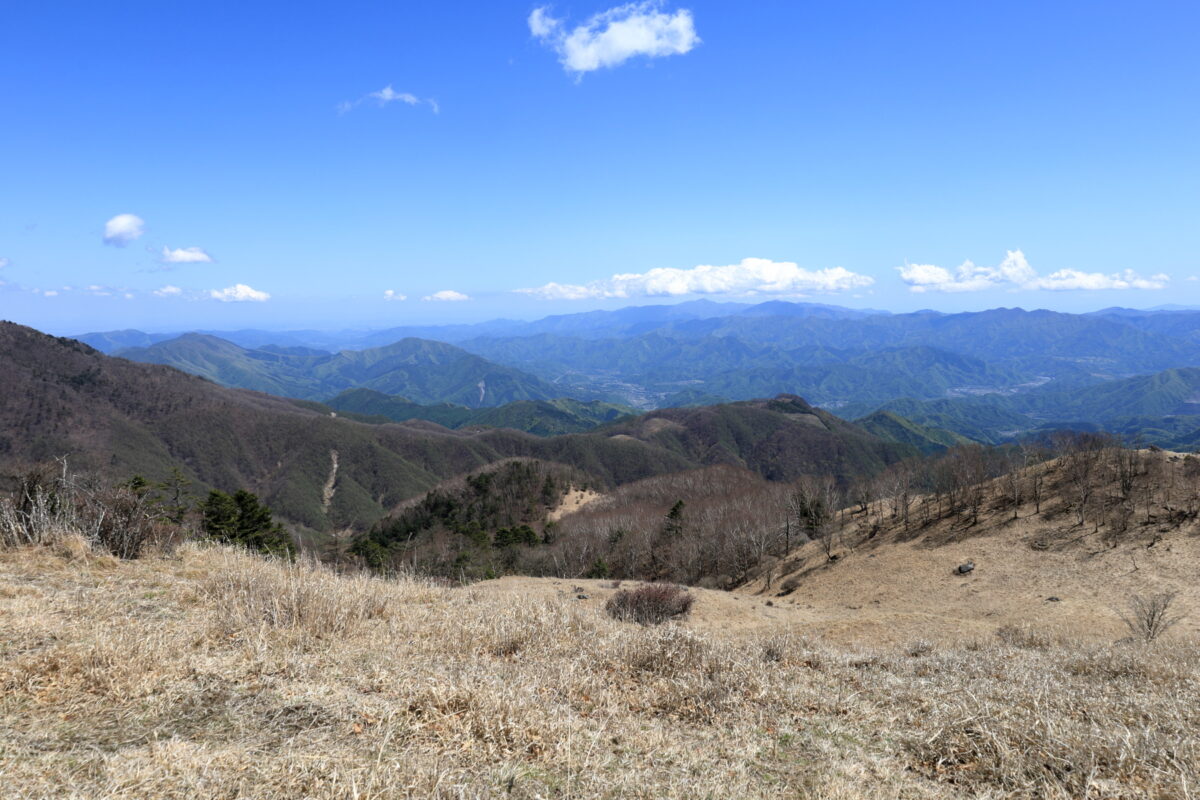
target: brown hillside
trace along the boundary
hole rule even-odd
[[[915,448],[883,440],[860,427],[814,407],[795,395],[780,395],[772,399],[747,401],[695,408],[662,409],[606,427],[609,436],[627,437],[655,444],[684,455],[700,465],[729,465],[745,467],[770,480],[792,480],[802,475],[831,475],[841,480],[874,473],[895,462],[918,454]]]
[[[286,517],[315,529],[368,525],[392,506],[448,478],[510,456],[530,456],[578,464],[601,481],[618,482],[689,467],[683,457],[645,444],[570,437],[546,440],[513,431],[493,430],[459,432],[429,425],[369,425],[344,419],[275,396],[226,388],[168,367],[135,363],[102,354],[74,340],[51,337],[12,323],[0,323],[0,365],[5,377],[0,393],[0,472],[12,475],[32,464],[66,455],[75,469],[122,480],[136,473],[160,480],[178,465],[198,488],[251,488]]]
[[[198,490],[248,488],[288,519],[314,530],[365,528],[399,503],[449,479],[505,458],[524,457],[564,463],[590,474],[598,484],[613,485],[710,464],[742,461],[767,478],[828,470],[840,475],[870,474],[909,452],[800,402],[738,403],[710,409],[667,412],[638,423],[652,429],[659,418],[679,423],[654,435],[614,436],[607,432],[541,438],[506,429],[450,430],[426,423],[371,425],[337,417],[318,406],[244,390],[229,389],[169,367],[137,363],[104,355],[75,340],[52,337],[14,323],[0,323],[0,368],[6,377],[0,390],[0,475],[13,475],[33,464],[66,455],[75,469],[119,480],[138,474],[159,481],[178,465]]]
[[[1048,635],[1110,641],[1129,633],[1119,617],[1133,596],[1178,591],[1173,610],[1185,616],[1174,634],[1191,638],[1200,632],[1200,523],[1197,519],[1200,459],[1176,454],[1143,452],[1126,502],[1113,460],[1119,451],[1110,451],[1095,467],[1094,484],[1080,523],[1078,483],[1073,478],[1072,455],[1018,472],[1024,496],[1015,509],[1011,499],[1013,482],[1004,477],[985,484],[978,521],[973,524],[968,509],[946,514],[946,497],[924,496],[914,500],[907,533],[896,505],[889,498],[874,503],[869,511],[847,510],[833,540],[834,561],[829,560],[820,542],[809,542],[777,560],[737,591],[761,603],[770,600],[776,609],[785,609],[803,630],[839,642],[896,644],[919,639],[960,642],[991,637],[1000,629],[1026,628]],[[945,515],[923,526],[920,522],[926,508]],[[1030,492],[1036,479],[1042,483],[1040,511]],[[974,571],[958,575],[957,566],[973,561]]]

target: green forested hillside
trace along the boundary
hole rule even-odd
[[[565,398],[547,401],[539,400],[519,401],[492,408],[473,409],[449,404],[424,405],[369,389],[350,389],[327,401],[326,405],[340,412],[348,412],[400,422],[417,419],[430,421],[454,429],[474,425],[515,429],[543,436],[582,432],[632,413],[633,409],[599,401],[581,401]]]
[[[878,411],[866,417],[855,420],[855,424],[882,439],[912,446],[924,453],[931,453],[958,445],[970,443],[972,439],[944,429],[928,427],[916,423],[890,411]]]

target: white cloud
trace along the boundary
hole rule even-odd
[[[1005,259],[996,267],[980,266],[968,260],[952,271],[939,266],[928,264],[910,264],[897,268],[903,281],[916,293],[937,292],[968,292],[992,289],[1014,289],[1064,291],[1069,290],[1132,289],[1163,289],[1171,278],[1161,273],[1145,277],[1132,270],[1112,274],[1088,273],[1072,269],[1061,270],[1042,277],[1031,267],[1022,251],[1007,251]]]
[[[8,258],[0,257],[0,270],[10,265],[11,261]]]
[[[451,302],[466,301],[470,299],[468,295],[452,290],[442,290],[426,296],[421,299],[424,301],[430,301]]]
[[[515,290],[521,293],[557,300],[676,296],[693,294],[710,295],[784,295],[789,296],[847,291],[872,285],[875,279],[838,267],[811,270],[805,269],[792,262],[775,262],[768,259],[746,258],[737,264],[724,266],[701,265],[689,269],[657,268],[644,273],[617,274],[608,279],[581,285],[550,283],[541,287]]]
[[[56,290],[47,290],[41,293],[46,297],[55,297],[60,293]]]
[[[550,16],[546,7],[540,7],[534,9],[529,16],[527,22],[532,35],[541,39],[547,38],[557,34],[561,27],[561,22]]]
[[[193,247],[170,249],[164,246],[160,257],[161,263],[172,264],[195,263],[213,263],[213,258],[200,247]]]
[[[400,101],[410,105],[417,105],[421,101],[415,95],[405,92],[396,92],[390,84],[383,89],[367,95],[379,101],[380,105],[385,105],[391,102]]]
[[[105,244],[122,247],[143,236],[145,223],[143,219],[133,214],[120,214],[106,221],[103,239]]]
[[[213,299],[225,302],[262,302],[271,298],[268,293],[256,290],[247,285],[239,283],[223,289],[210,291],[209,296]]]
[[[347,113],[368,100],[374,100],[381,108],[393,102],[400,102],[412,106],[423,104],[428,104],[435,114],[440,114],[440,106],[436,100],[431,98],[421,98],[409,92],[397,92],[390,84],[380,90],[371,92],[355,101],[344,101],[338,105],[338,113]]]
[[[1168,275],[1161,273],[1145,277],[1132,270],[1126,270],[1120,273],[1109,274],[1097,273],[1085,273],[1079,270],[1066,269],[1057,271],[1030,283],[1026,288],[1036,288],[1056,291],[1069,290],[1139,289],[1150,290],[1165,288],[1170,279]]]
[[[699,43],[691,11],[683,8],[672,13],[662,12],[660,2],[631,2],[592,16],[584,23],[568,31],[561,20],[552,17],[546,7],[538,7],[526,18],[531,34],[555,51],[565,69],[577,75],[603,68],[615,67],[636,56],[655,58],[687,53]]]
[[[388,301],[403,301],[407,299],[406,295],[399,293],[394,290],[389,289],[384,291],[384,299]]]
[[[179,287],[171,285],[167,285],[153,291],[153,295],[160,297],[170,297],[182,295],[182,289]]]

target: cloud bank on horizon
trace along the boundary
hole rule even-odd
[[[696,32],[691,11],[683,8],[672,13],[663,12],[659,2],[632,2],[596,14],[578,26],[568,29],[563,19],[552,16],[548,6],[535,7],[526,21],[533,36],[556,53],[565,70],[579,77],[588,72],[617,66],[634,57],[658,58],[689,53],[701,41]]]
[[[1171,278],[1162,272],[1145,277],[1131,269],[1109,274],[1068,269],[1059,270],[1044,276],[1039,275],[1029,264],[1023,252],[1019,250],[1007,251],[1005,259],[997,266],[981,266],[967,260],[953,270],[930,264],[908,264],[897,268],[902,279],[913,293],[941,292],[953,293],[1003,289],[1065,291],[1126,290],[1130,289],[1153,290],[1166,288]]]
[[[838,267],[815,270],[807,270],[792,262],[778,262],[760,258],[746,258],[737,264],[721,266],[703,265],[687,269],[673,268],[656,268],[643,273],[614,274],[611,278],[583,284],[564,284],[553,282],[534,288],[517,289],[516,292],[549,300],[572,300],[701,295],[767,295],[800,296],[841,292],[869,287],[875,282],[873,278]]]

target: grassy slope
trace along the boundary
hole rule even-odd
[[[185,546],[176,556],[122,563],[89,554],[68,540],[56,548],[0,552],[0,763],[6,796],[26,798],[206,797],[313,798],[375,797],[768,798],[1173,797],[1200,783],[1200,710],[1196,645],[1164,643],[1150,649],[1094,644],[988,640],[966,647],[841,647],[815,643],[752,599],[698,590],[693,620],[650,629],[609,620],[594,599],[579,602],[571,582],[541,582],[536,593],[502,583],[471,589],[438,588],[419,581],[340,576],[307,566],[287,567],[224,549]]]
[[[1181,513],[1192,501],[1196,463],[1171,453],[1147,454],[1148,470],[1139,474],[1133,512],[1126,531],[1113,526],[1119,493],[1115,477],[1098,468],[1085,525],[1080,526],[1071,502],[1077,493],[1061,460],[1029,468],[1021,475],[1023,500],[1015,516],[1007,498],[1011,486],[1004,477],[988,484],[979,524],[971,525],[965,513],[922,524],[922,505],[939,506],[934,497],[916,498],[911,513],[911,528],[907,533],[898,518],[885,514],[881,527],[868,537],[865,532],[875,523],[862,514],[848,509],[833,543],[838,561],[830,563],[818,542],[808,542],[779,559],[771,559],[761,575],[738,590],[772,600],[808,631],[843,642],[866,641],[897,643],[918,637],[947,642],[986,636],[1002,625],[1030,627],[1050,634],[1111,641],[1126,634],[1118,613],[1133,595],[1178,591],[1174,611],[1185,616],[1175,634],[1192,639],[1200,638],[1200,589],[1193,578],[1200,567],[1200,519]],[[1030,490],[1032,476],[1041,473],[1044,486],[1040,513]],[[972,560],[977,567],[967,575],[954,574],[956,566]],[[1145,488],[1148,484],[1154,493],[1147,511]]]

